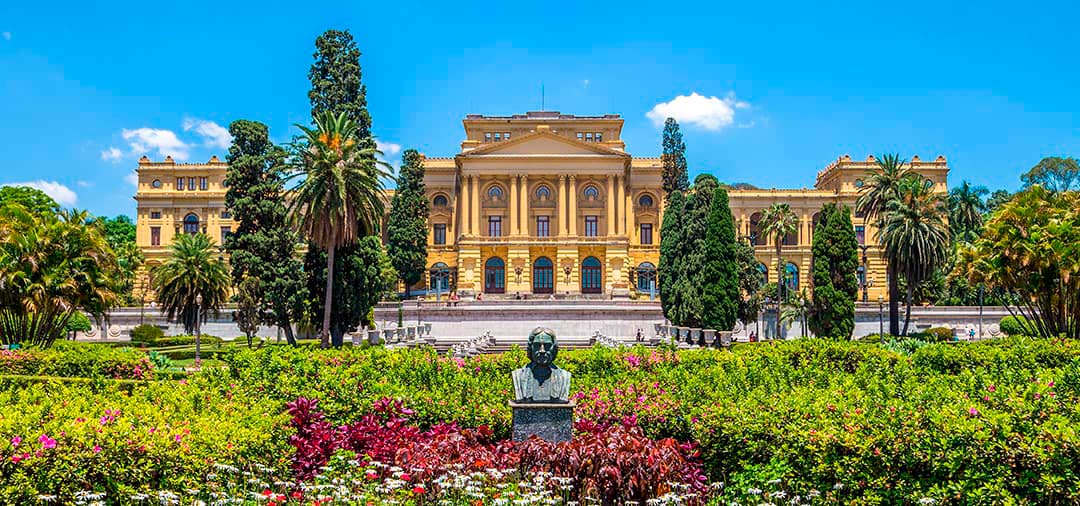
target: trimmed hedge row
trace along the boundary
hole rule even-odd
[[[145,353],[131,348],[120,348],[68,341],[58,341],[48,348],[30,348],[0,351],[0,374],[13,375],[133,379],[148,379],[153,377],[154,369]]]

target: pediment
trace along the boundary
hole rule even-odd
[[[547,132],[538,132],[519,137],[511,141],[490,144],[464,153],[459,156],[472,157],[497,156],[595,156],[628,157],[626,153],[620,152],[599,144],[582,142]]]

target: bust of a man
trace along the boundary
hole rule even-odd
[[[559,368],[553,364],[558,352],[558,347],[554,331],[548,328],[538,327],[531,332],[528,338],[528,352],[529,364],[512,372],[516,402],[557,403],[565,403],[569,401],[569,390],[571,374],[567,371]]]

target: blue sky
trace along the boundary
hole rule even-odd
[[[964,179],[993,188],[1018,188],[1019,174],[1047,155],[1080,155],[1079,39],[1073,30],[1078,8],[1069,4],[984,2],[978,6],[937,2],[741,2],[737,4],[668,2],[241,2],[2,2],[0,10],[0,183],[37,182],[65,202],[101,215],[134,214],[133,187],[128,181],[142,150],[158,160],[170,149],[195,162],[226,154],[220,128],[239,118],[263,120],[277,140],[286,140],[308,116],[307,77],[315,37],[327,28],[349,28],[359,42],[375,133],[393,156],[395,145],[443,156],[454,155],[463,136],[461,121],[466,113],[507,114],[539,109],[541,83],[545,83],[547,109],[576,114],[622,113],[626,121],[623,136],[632,155],[655,156],[660,152],[660,127],[649,118],[650,110],[681,116],[692,174],[709,171],[725,181],[746,181],[764,187],[811,187],[816,171],[843,153],[860,159],[881,152],[949,158],[953,185]]]

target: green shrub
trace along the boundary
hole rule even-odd
[[[188,346],[194,346],[195,342],[195,336],[189,335],[179,335],[175,336],[162,337],[152,342],[153,347]],[[201,346],[214,345],[221,345],[224,341],[221,337],[203,334],[200,338]]]
[[[943,327],[933,327],[921,333],[922,335],[922,339],[926,341],[935,343],[946,342],[954,340],[954,331],[951,329]]]
[[[74,312],[68,321],[65,327],[66,332],[70,334],[77,332],[87,332],[91,330],[91,322],[87,316],[81,312]]]
[[[139,343],[145,343],[149,344],[153,343],[164,336],[164,331],[154,325],[144,324],[135,327],[130,332],[132,342]]]
[[[1027,319],[1022,316],[1017,317],[1013,316],[1005,316],[1000,320],[999,327],[1002,333],[1011,336],[1020,336],[1026,334],[1024,328],[1028,321]]]
[[[0,352],[0,374],[98,378],[150,379],[153,374],[153,367],[145,354],[132,348],[118,348],[102,344],[65,341],[58,341],[47,349],[31,348]]]

